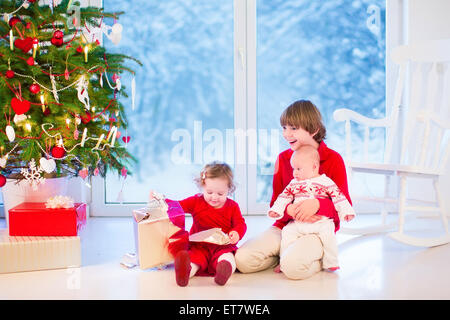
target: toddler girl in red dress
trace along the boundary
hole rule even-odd
[[[202,192],[179,202],[184,211],[192,215],[193,223],[189,233],[192,234],[214,228],[219,228],[231,238],[228,245],[222,245],[205,242],[189,242],[189,249],[178,252],[175,258],[175,269],[176,281],[179,286],[186,286],[193,275],[206,276],[214,276],[214,281],[220,285],[224,285],[236,269],[236,263],[234,257],[237,248],[236,244],[245,234],[247,227],[238,204],[227,196],[235,190],[232,169],[226,163],[214,162],[204,167],[196,181]]]

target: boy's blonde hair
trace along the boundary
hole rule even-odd
[[[316,106],[312,102],[308,100],[298,100],[286,108],[283,112],[280,118],[280,123],[282,127],[287,125],[295,127],[299,127],[305,130],[311,134],[315,134],[313,137],[315,141],[319,143],[323,141],[326,135],[326,131],[325,127],[322,122],[322,117],[320,112]]]
[[[215,178],[222,178],[227,180],[230,194],[234,192],[236,188],[233,180],[234,178],[233,172],[231,168],[228,164],[221,162],[215,161],[205,165],[205,166],[200,173],[200,176],[194,179],[199,187],[203,187],[205,183],[205,179],[210,178],[210,179]]]

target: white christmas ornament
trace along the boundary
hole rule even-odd
[[[54,75],[51,74],[52,70],[50,67],[50,76],[52,88],[52,92],[55,100],[58,104],[59,102],[59,97],[57,91],[58,93],[56,86],[56,81]]]
[[[33,190],[37,190],[38,185],[45,182],[45,178],[41,177],[42,170],[40,167],[36,168],[35,160],[33,159],[32,159],[29,164],[29,169],[21,169],[21,173],[24,177],[30,184],[31,185]]]
[[[56,163],[54,159],[47,159],[44,157],[42,157],[39,162],[40,164],[40,168],[47,173],[49,173],[53,172],[56,168]]]
[[[90,102],[88,94],[88,84],[86,80],[84,75],[82,75],[79,80],[76,87],[77,88],[78,96],[79,101],[82,102],[87,110],[90,110]]]
[[[102,29],[105,35],[116,45],[118,45],[121,40],[122,35],[123,27],[120,23],[116,23],[111,27],[107,25],[104,25]],[[109,30],[111,30],[111,32],[108,33]]]
[[[15,133],[14,129],[11,125],[7,125],[5,130],[6,132],[6,134],[10,142],[13,142],[15,139]]]

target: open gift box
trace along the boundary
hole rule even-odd
[[[136,251],[140,268],[144,269],[163,266],[173,262],[175,254],[180,250],[187,249],[188,243],[188,233],[185,229],[185,213],[177,201],[166,200],[160,200],[159,205],[152,208],[144,208],[133,211],[134,223],[134,231]]]

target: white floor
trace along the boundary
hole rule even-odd
[[[0,299],[165,299],[169,300],[187,299],[191,300],[264,299],[299,299],[450,299],[450,245],[446,245],[427,249],[408,246],[394,241],[385,234],[360,237],[345,235],[338,232],[341,269],[334,273],[322,272],[306,280],[297,281],[289,280],[282,274],[277,274],[269,270],[252,274],[235,273],[225,286],[216,286],[211,277],[194,277],[190,282],[188,287],[179,287],[175,284],[173,265],[161,270],[126,269],[120,266],[119,262],[123,254],[134,251],[134,243],[131,218],[91,218],[82,234],[82,268],[0,274]],[[431,219],[419,219],[407,225],[407,230],[427,232],[433,228],[441,232],[440,220]],[[270,225],[271,221],[265,217],[246,217],[249,229],[243,241]],[[366,224],[376,218],[369,215],[360,215],[355,223]],[[5,221],[0,219],[0,228],[5,228]]]

